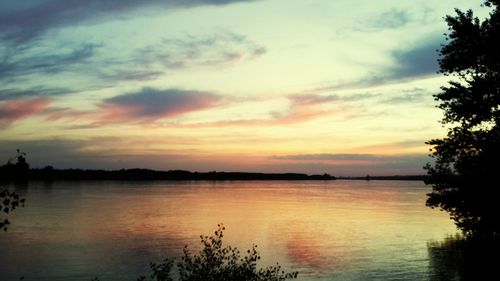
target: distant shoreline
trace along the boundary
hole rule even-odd
[[[207,180],[214,181],[237,180],[249,181],[256,180],[295,180],[299,181],[304,180],[401,180],[410,180],[421,181],[425,180],[425,176],[421,175],[370,176],[358,177],[347,177],[343,176],[337,177],[327,174],[316,174],[310,175],[302,173],[262,173],[240,172],[219,172],[215,171],[209,172],[193,172],[182,170],[177,170],[161,171],[146,169],[97,170],[71,169],[55,169],[49,166],[42,169],[30,169],[21,173],[0,173],[0,181],[8,180],[42,180],[46,181],[59,180],[118,180],[129,181],[152,180],[171,180],[175,181],[190,180]]]
[[[336,178],[339,180],[368,180],[366,181],[375,180],[395,180],[416,181],[424,181],[427,179],[427,175],[394,175],[392,176],[363,176],[365,177],[357,176],[350,177],[344,176],[340,176]]]

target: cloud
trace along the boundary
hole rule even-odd
[[[367,79],[366,78],[366,83],[374,85],[412,80],[433,75],[436,75],[439,68],[438,60],[439,56],[438,50],[443,40],[440,37],[427,39],[408,48],[395,50],[390,53],[390,55],[394,61],[394,66],[391,67],[385,70],[382,75],[374,75]]]
[[[38,98],[36,99],[29,99],[11,100],[0,102],[0,128],[5,127],[15,122],[29,117],[33,115],[42,112],[50,104],[51,100],[46,98]]]
[[[17,147],[28,153],[28,161],[32,167],[43,167],[47,165],[52,165],[57,168],[113,169],[130,168],[175,169],[184,169],[194,171],[210,171],[217,170],[222,171],[287,172],[307,173],[311,174],[328,173],[335,175],[385,175],[424,174],[423,165],[432,160],[425,155],[412,154],[396,155],[358,154],[309,154],[285,155],[269,157],[258,157],[244,153],[232,155],[214,155],[209,151],[194,149],[199,144],[207,145],[206,139],[172,135],[168,137],[158,136],[151,136],[147,135],[137,136],[132,135],[125,137],[94,137],[65,139],[61,138],[40,139],[27,141],[19,140],[0,140],[0,159],[9,159]],[[188,149],[176,149],[178,143],[188,144],[192,147]],[[209,138],[210,142],[221,144],[221,138]],[[333,161],[321,160],[334,158],[343,161],[337,163]],[[234,141],[234,138],[223,139],[222,143]],[[365,164],[361,161],[371,161]]]
[[[100,21],[145,8],[152,8],[152,10],[158,10],[174,8],[191,7],[205,5],[222,5],[240,2],[245,2],[253,0],[172,0],[168,1],[158,0],[151,0],[147,1],[137,0],[95,0],[79,1],[57,0],[35,1],[25,1],[22,5],[13,0],[2,1],[0,12],[0,38],[12,44],[21,44],[31,40],[51,29],[96,21]]]
[[[414,88],[414,89],[403,91],[396,96],[391,97],[384,100],[384,103],[389,104],[394,104],[409,103],[416,104],[424,102],[427,98],[432,97],[432,93],[424,89],[420,88]]]
[[[405,171],[421,171],[423,172],[422,167],[431,160],[426,154],[401,154],[397,155],[369,154],[334,153],[330,154],[326,153],[324,154],[303,154],[291,155],[271,156],[270,159],[274,160],[278,160],[286,163],[295,164],[305,163],[320,166],[330,166],[334,169],[351,173],[354,171],[371,171],[398,171],[396,170]]]
[[[57,73],[69,71],[75,71],[84,64],[89,63],[89,60],[96,54],[96,49],[103,45],[89,43],[85,43],[80,45],[63,48],[35,52],[32,48],[33,46],[19,49],[15,48],[11,50],[6,50],[0,54],[3,58],[0,64],[0,81],[11,82],[18,80],[29,75],[37,74],[50,75]]]
[[[128,69],[115,69],[109,72],[110,73],[102,72],[100,73],[99,77],[104,80],[107,81],[145,81],[154,80],[165,73],[163,71],[151,70],[132,70]]]
[[[205,109],[216,106],[219,102],[221,98],[214,94],[206,92],[175,89],[162,90],[151,88],[144,88],[138,92],[125,94],[104,100],[100,107],[103,112],[102,121],[106,123],[125,122],[139,123],[146,122],[152,122],[164,118],[177,116],[186,113]]]
[[[297,155],[273,156],[272,159],[285,160],[296,160],[300,161],[321,160],[343,161],[346,160],[350,161],[353,160],[369,160],[367,161],[378,160],[383,156],[371,154],[299,154]]]
[[[362,88],[410,81],[436,75],[439,69],[438,58],[439,60],[439,50],[443,41],[441,37],[426,39],[409,47],[391,51],[389,54],[393,61],[393,65],[381,69],[375,73],[369,74],[358,80],[337,83],[336,85],[322,87],[322,91],[355,88]]]
[[[424,42],[409,49],[397,50],[392,52],[392,57],[396,60],[397,66],[393,68],[389,78],[398,79],[412,77],[418,77],[436,74],[439,69],[438,59],[439,55],[438,50],[443,40],[440,38],[438,39],[431,39]]]
[[[115,143],[119,143],[119,139],[111,139],[109,140],[92,138],[86,139],[67,139],[54,138],[50,139],[22,140],[8,141],[10,140],[0,140],[0,159],[7,159],[12,156],[13,152],[18,148],[27,153],[27,160],[32,168],[39,168],[51,165],[57,168],[109,168],[109,162],[113,162],[117,159],[111,159],[111,156],[103,157],[101,150],[96,153],[87,148],[97,145],[100,146],[110,141],[114,141]],[[109,150],[109,145],[105,147]]]
[[[332,102],[337,101],[341,99],[342,98],[337,95],[326,95],[304,94],[301,94],[297,95],[293,95],[289,96],[289,99],[296,105],[314,105]]]
[[[391,9],[380,14],[361,23],[359,27],[355,28],[355,30],[365,32],[371,32],[383,30],[388,29],[393,29],[405,26],[410,20],[409,16],[407,12],[403,10]]]
[[[47,88],[40,86],[38,87],[33,87],[29,88],[21,89],[12,88],[0,89],[0,101],[17,99],[21,98],[42,97],[52,97],[56,96],[65,95],[73,92],[73,90],[65,88]]]
[[[136,50],[133,55],[133,59],[134,64],[141,65],[158,66],[169,69],[180,69],[199,66],[217,66],[240,60],[250,60],[261,56],[267,52],[266,48],[248,39],[244,36],[228,31],[222,31],[209,36],[202,37],[189,35],[182,38],[164,38],[156,44],[150,45]]]
[[[294,104],[299,105],[314,105],[333,102],[350,102],[357,101],[374,98],[379,96],[379,94],[374,94],[364,93],[360,94],[340,95],[330,94],[332,95],[325,95],[311,94],[307,93],[303,94],[290,95],[289,98]],[[318,88],[307,91],[308,92],[321,92],[329,89]]]
[[[82,119],[85,120],[94,117],[96,114],[96,112],[90,111],[86,111],[76,110],[72,108],[66,107],[51,107],[47,108],[40,113],[43,115],[47,121],[57,121],[62,119],[74,121]],[[82,125],[78,125],[83,127],[87,126],[87,128],[96,127],[94,126]]]
[[[81,41],[76,37],[67,42],[55,38],[53,33],[45,33],[50,29],[70,26],[97,20],[108,20],[119,14],[137,11],[149,8],[153,11],[172,8],[191,7],[202,5],[222,5],[253,0],[205,0],[167,1],[153,0],[149,1],[129,0],[118,1],[112,0],[68,1],[62,0],[30,1],[0,1],[0,83],[9,90],[24,91],[27,96],[27,90],[16,89],[20,83],[44,79],[45,87],[62,82],[56,78],[70,73],[72,81],[71,92],[76,92],[89,87],[96,89],[113,86],[118,82],[149,81],[178,70],[194,67],[215,66],[219,67],[239,61],[258,58],[267,52],[266,48],[239,34],[223,30],[210,35],[197,36],[187,35],[175,38],[159,38],[156,44],[128,48],[122,48],[119,52],[111,51],[112,46],[107,41],[97,42],[87,38],[85,42]]]
[[[154,80],[168,73],[188,68],[214,66],[219,67],[232,64],[237,61],[256,59],[266,53],[265,48],[241,35],[227,31],[220,31],[214,34],[200,37],[194,36],[187,36],[180,38],[161,38],[158,43],[135,49],[117,55],[108,51],[104,43],[69,43],[45,42],[42,47],[37,44],[25,45],[24,47],[0,48],[0,81],[11,84],[26,81],[34,76],[43,79],[54,79],[54,74],[67,73],[76,74],[75,78],[85,83],[92,83],[93,88],[106,87],[122,81],[145,81]]]
[[[210,122],[184,123],[185,124],[180,123],[170,124],[169,127],[183,127],[198,128],[221,127],[243,127],[266,126],[277,126],[307,122],[313,120],[338,113],[338,111],[326,108],[322,105],[338,100],[342,100],[342,98],[334,95],[327,96],[313,95],[292,95],[287,97],[289,101],[288,109],[284,111],[269,111],[266,115],[259,118],[233,119]]]
[[[194,150],[159,149],[158,147],[173,147],[180,143],[191,143],[198,144],[204,141],[195,138],[172,136],[166,137],[153,137],[146,134],[141,136],[113,137],[54,138],[30,140],[0,140],[0,160],[11,158],[17,148],[27,153],[27,159],[32,168],[40,168],[51,165],[57,168],[107,169],[138,168],[145,168],[166,170],[167,169],[182,169],[195,170],[195,167],[205,166],[207,171],[220,169],[220,166],[214,166],[214,158],[208,159],[193,154]]]

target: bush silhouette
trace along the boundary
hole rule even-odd
[[[224,247],[222,242],[224,226],[219,224],[213,236],[200,236],[203,247],[199,254],[191,254],[187,246],[184,249],[184,253],[177,265],[179,269],[180,281],[193,281],[197,280],[216,281],[240,281],[253,280],[258,281],[262,280],[277,281],[296,278],[298,272],[285,273],[279,264],[262,269],[257,269],[257,262],[260,258],[256,245],[249,249],[246,256],[241,257],[238,249],[230,246]]]
[[[257,261],[261,259],[257,251],[257,247],[255,244],[251,249],[247,250],[245,256],[241,256],[237,248],[223,245],[223,239],[225,227],[220,223],[213,236],[200,236],[203,247],[197,254],[190,253],[188,246],[184,246],[182,258],[176,263],[178,271],[178,281],[281,281],[297,278],[298,272],[285,272],[279,264],[259,269],[257,267]],[[160,264],[150,263],[150,268],[152,272],[148,277],[141,276],[136,280],[141,281],[171,281],[175,280],[171,275],[175,260],[165,259]],[[93,281],[99,281],[96,277]]]

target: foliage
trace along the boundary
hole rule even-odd
[[[192,254],[186,245],[183,250],[183,255],[177,263],[177,267],[179,275],[178,280],[181,281],[281,281],[297,278],[298,273],[294,272],[288,273],[282,270],[279,264],[265,268],[257,269],[257,262],[260,258],[255,244],[251,249],[247,250],[247,255],[242,257],[238,249],[230,246],[223,246],[222,238],[225,227],[220,223],[213,236],[200,236],[203,247],[198,254]],[[175,280],[171,276],[174,261],[166,258],[162,263],[156,264],[151,262],[150,267],[152,272],[149,279],[144,276],[140,276],[136,281],[171,281]],[[96,277],[93,281],[99,281]]]
[[[24,181],[28,179],[29,169],[30,169],[29,165],[26,160],[26,153],[18,149],[16,151],[16,156],[10,158],[5,165],[0,166],[0,178],[3,180],[13,180],[20,181],[18,180]]]
[[[0,211],[6,214],[14,210],[18,207],[20,206],[24,207],[25,198],[20,198],[19,195],[14,192],[9,192],[8,190],[4,189],[0,191]],[[0,221],[0,229],[7,231],[10,221],[6,218],[4,218],[3,221]]]
[[[447,16],[445,19],[451,32],[447,35],[447,42],[440,51],[440,71],[451,79],[439,94],[435,95],[435,100],[439,102],[438,107],[444,111],[443,123],[449,127],[447,137],[428,141],[433,147],[431,156],[435,158],[435,163],[426,165],[429,176],[429,181],[433,186],[433,191],[428,195],[427,206],[437,207],[448,212],[457,225],[465,234],[473,236],[500,236],[500,207],[498,193],[498,175],[500,168],[498,161],[500,157],[500,64],[500,46],[498,38],[500,38],[500,1],[485,1],[485,5],[492,9],[489,17],[482,21],[475,17],[471,10],[464,12],[457,9],[455,16]]]
[[[24,207],[25,199],[20,197],[19,195],[6,189],[0,189],[0,212],[4,214],[5,216],[20,206]],[[18,168],[24,171],[30,168],[26,161],[26,154],[18,149],[16,151],[16,156],[8,160],[7,164],[1,167],[0,168],[4,169],[11,173],[13,169],[14,170]],[[10,221],[5,217],[0,219],[0,229],[7,231]]]
[[[168,259],[164,259],[162,263],[157,264],[153,263],[150,263],[150,268],[152,272],[150,276],[150,280],[155,281],[173,281],[173,280],[170,276],[171,271],[174,264],[173,260]],[[141,276],[136,280],[139,281],[145,281],[147,280],[146,276]]]
[[[230,246],[223,247],[222,240],[225,227],[218,224],[218,229],[213,236],[200,236],[203,247],[199,254],[192,255],[186,246],[184,249],[184,254],[178,264],[179,272],[181,281],[195,281],[199,280],[214,281],[242,281],[246,280],[259,281],[280,281],[288,279],[293,279],[297,277],[297,272],[287,273],[281,270],[280,265],[269,267],[257,270],[257,262],[260,258],[255,245],[251,249],[247,250],[247,256],[241,257],[238,249]]]

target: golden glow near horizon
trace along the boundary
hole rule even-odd
[[[337,175],[392,174],[420,174],[427,159],[428,148],[423,142],[445,134],[438,121],[441,117],[432,97],[446,81],[437,72],[437,50],[444,41],[445,24],[442,17],[453,12],[454,8],[481,10],[479,1],[360,1],[256,1],[228,0],[221,6],[210,0],[176,3],[125,1],[110,8],[108,1],[94,1],[57,6],[58,1],[7,2],[0,4],[0,53],[4,61],[0,64],[0,128],[1,157],[6,160],[17,147],[26,151],[33,167],[52,165],[59,168],[124,168],[139,167],[166,169],[325,173]]]

